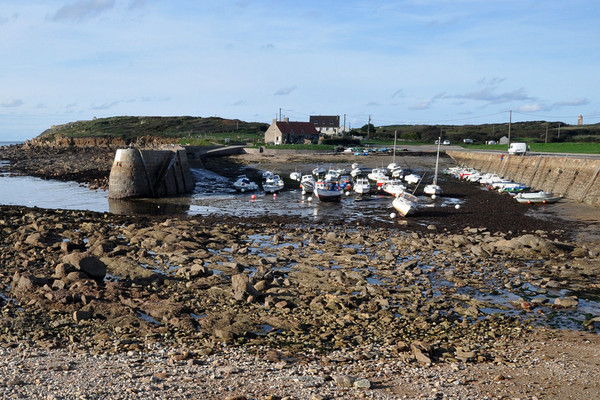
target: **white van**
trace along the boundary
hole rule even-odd
[[[526,154],[529,149],[526,143],[518,142],[517,142],[509,144],[508,153],[511,154],[518,155],[522,155]]]

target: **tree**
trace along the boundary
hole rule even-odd
[[[374,125],[372,124],[366,124],[360,128],[360,131],[363,133],[368,133],[366,132],[375,133],[376,130]]]

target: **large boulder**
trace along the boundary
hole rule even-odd
[[[74,266],[78,270],[85,273],[91,278],[99,280],[103,279],[106,275],[106,265],[98,258],[88,253],[76,252],[64,255],[61,262]]]

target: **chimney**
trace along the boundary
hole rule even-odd
[[[289,123],[289,117],[284,117],[284,122]]]
[[[276,124],[277,120],[278,119],[273,119],[272,122],[272,124]]]

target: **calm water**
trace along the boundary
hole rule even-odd
[[[302,195],[300,188],[296,186],[279,193],[275,196],[259,191],[248,193],[237,193],[232,186],[232,181],[208,170],[193,169],[192,172],[197,183],[194,193],[190,195],[166,199],[108,200],[106,191],[89,189],[76,183],[42,179],[26,176],[10,176],[6,174],[0,175],[0,204],[59,209],[77,209],[124,214],[146,214],[233,215],[243,217],[249,216],[288,215],[315,220],[330,218],[348,222],[366,218],[392,222],[390,215],[394,210],[391,205],[392,197],[383,195],[374,195],[362,197],[352,195],[344,197],[340,203],[323,203],[309,195]],[[450,198],[437,200],[436,207],[454,207],[458,200]]]

